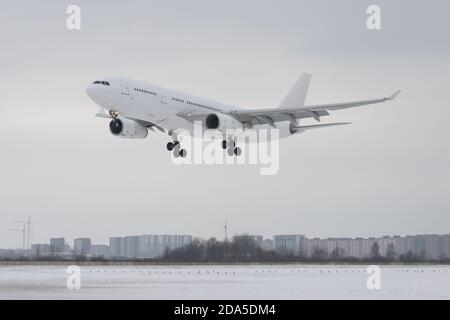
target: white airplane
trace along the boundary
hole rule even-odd
[[[112,134],[121,138],[138,139],[146,138],[149,130],[167,133],[171,136],[173,141],[167,144],[167,149],[174,152],[174,156],[186,157],[186,150],[181,148],[176,133],[177,129],[185,129],[192,134],[194,129],[194,122],[201,121],[204,129],[218,130],[223,133],[222,148],[227,149],[229,154],[239,156],[242,150],[236,145],[236,137],[226,137],[226,130],[234,129],[239,131],[275,128],[279,130],[279,137],[282,138],[304,132],[306,130],[346,124],[349,123],[332,123],[300,126],[299,121],[305,118],[312,118],[319,122],[321,117],[329,115],[329,111],[374,104],[394,100],[400,91],[396,92],[390,96],[378,99],[341,103],[306,106],[304,104],[310,81],[311,75],[304,73],[296,82],[277,108],[251,109],[245,109],[154,85],[141,81],[120,77],[110,77],[95,81],[88,86],[87,94],[100,108],[96,116],[112,119],[109,126]]]

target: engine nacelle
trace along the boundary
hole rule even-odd
[[[145,139],[148,134],[148,129],[134,120],[119,117],[112,120],[109,125],[111,133],[116,136],[127,139]]]
[[[205,125],[207,129],[217,130],[224,131],[228,129],[232,129],[236,130],[239,129],[243,129],[243,126],[241,122],[230,116],[220,113],[216,113],[218,114],[212,114],[208,115],[205,121]]]
[[[301,133],[305,130],[302,131],[301,129],[297,129],[295,125],[289,121],[281,121],[283,122],[278,122],[277,125],[276,125],[279,130],[279,134],[280,138],[282,138],[290,136],[297,133]]]

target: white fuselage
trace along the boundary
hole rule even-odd
[[[101,107],[106,110],[113,110],[118,112],[122,116],[128,118],[141,120],[150,122],[167,130],[173,130],[177,128],[183,128],[192,132],[193,128],[193,123],[176,115],[181,112],[188,113],[221,113],[239,109],[238,107],[203,98],[158,86],[141,81],[135,80],[128,78],[104,78],[110,85],[96,84],[91,84],[87,89],[88,96]]]
[[[194,123],[176,114],[183,113],[227,113],[242,108],[227,104],[169,89],[141,81],[128,78],[112,77],[107,77],[101,81],[97,81],[89,85],[87,89],[87,93],[90,98],[102,108],[106,111],[116,111],[121,116],[131,119],[135,119],[145,121],[158,126],[168,131],[172,131],[177,129],[182,128],[188,131],[192,134],[194,129]],[[270,129],[271,127],[266,124],[255,126],[255,129]],[[287,124],[277,123],[277,127]]]

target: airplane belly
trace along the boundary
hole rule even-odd
[[[195,133],[194,132],[194,124],[191,122],[183,118],[179,117],[175,115],[171,115],[159,122],[160,126],[167,130],[175,130],[181,128],[187,131],[191,134]]]
[[[121,115],[128,117],[137,119],[142,120],[153,123],[158,124],[168,117],[174,112],[165,106],[165,108],[161,107],[159,103],[154,104],[147,102],[133,100],[128,104],[122,107],[118,110]]]

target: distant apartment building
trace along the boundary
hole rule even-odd
[[[110,238],[110,253],[112,257],[121,258],[134,258],[138,259],[147,258],[154,258],[162,256],[166,250],[171,250],[188,245],[192,242],[192,236],[186,235],[141,235],[139,236],[113,237]]]
[[[425,235],[425,256],[430,259],[438,259],[440,254],[439,253],[439,243],[441,238],[437,235]]]
[[[110,252],[111,256],[116,257],[125,257],[125,245],[122,237],[111,237],[109,241]]]
[[[301,256],[306,254],[306,244],[304,235],[277,235],[273,237],[273,248],[276,253],[283,255],[288,255]]]
[[[110,246],[106,245],[91,245],[91,256],[97,258],[109,258],[111,254],[110,253]]]
[[[61,238],[63,237],[59,238],[51,238],[50,241],[50,251],[52,255],[57,256],[61,255],[66,252],[66,247],[65,238]]]
[[[265,251],[272,251],[273,249],[273,241],[270,239],[264,239],[262,243],[262,250]]]
[[[13,249],[0,249],[0,258],[6,259],[10,259],[15,257],[15,250]]]
[[[37,258],[46,257],[50,256],[51,252],[50,245],[48,244],[32,244],[31,249],[31,253],[33,258]]]
[[[446,258],[444,257],[450,258],[450,235],[443,235],[442,238],[442,253],[441,251],[442,257]]]
[[[91,253],[91,239],[89,238],[78,238],[74,240],[74,247],[73,251],[75,255],[84,255],[84,256],[92,254]]]
[[[450,235],[417,235],[404,237],[396,236],[385,236],[378,238],[333,238],[321,239],[317,238],[309,239],[305,239],[306,255],[310,257],[319,251],[329,256],[333,254],[333,252],[337,253],[342,257],[352,257],[361,259],[366,258],[370,258],[373,254],[375,244],[378,244],[378,254],[381,256],[387,256],[397,258],[408,254],[412,254],[418,257],[435,260],[445,258],[450,258]],[[278,244],[274,244],[275,248]]]
[[[0,259],[15,259],[27,257],[30,257],[31,251],[28,249],[19,248],[15,249],[0,249]]]

